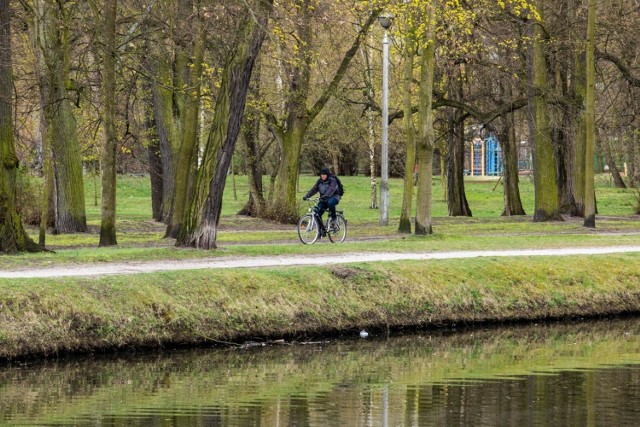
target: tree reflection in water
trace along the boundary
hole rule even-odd
[[[59,425],[167,425],[218,425],[321,426],[368,425],[413,426],[469,425],[480,426],[515,425],[636,425],[640,415],[640,322],[635,318],[569,324],[541,325],[466,330],[457,333],[432,331],[384,339],[372,333],[369,340],[338,341],[320,345],[232,349],[206,348],[138,354],[115,355],[7,365],[0,368],[0,424]]]

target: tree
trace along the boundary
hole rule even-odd
[[[517,143],[515,132],[514,113],[509,113],[500,120],[500,131],[498,136],[504,160],[503,184],[504,188],[504,206],[501,216],[525,215],[526,214],[522,205],[519,189],[519,181]]]
[[[228,170],[240,130],[248,88],[250,84],[252,70],[264,39],[267,20],[273,4],[272,0],[256,0],[258,8],[254,11],[245,10],[242,16],[243,22],[235,48],[229,53],[223,71],[213,119],[195,186],[194,197],[177,240],[177,246],[189,246],[204,249],[212,249],[216,247],[217,229],[222,203],[222,198]]]
[[[184,6],[191,2],[175,0],[165,0],[158,3],[158,19],[152,21],[153,29],[149,27],[150,39],[147,43],[149,49],[147,63],[149,67],[147,72],[151,77],[151,86],[153,101],[153,113],[162,168],[161,208],[158,220],[169,225],[173,214],[176,186],[176,174],[180,145],[183,139],[184,104],[183,90],[188,68],[187,56],[183,51],[185,40],[189,40],[187,34],[191,28],[190,24],[186,19],[189,15],[189,10]],[[160,189],[156,188],[154,192],[159,193]],[[157,152],[154,151],[150,154],[155,156]]]
[[[518,124],[516,113],[519,107],[513,102],[519,98],[521,82],[525,79],[521,76],[526,75],[523,48],[522,26],[517,16],[510,16],[504,12],[493,16],[489,16],[487,28],[494,28],[498,31],[491,36],[491,48],[487,50],[488,61],[482,69],[483,75],[492,82],[489,87],[492,93],[497,94],[499,98],[494,100],[492,96],[488,97],[491,104],[501,104],[514,107],[501,113],[493,123],[484,123],[489,131],[495,132],[501,147],[503,162],[503,207],[502,216],[525,215],[520,195],[519,185],[518,142],[516,131]],[[497,57],[497,62],[491,59]],[[477,76],[477,80],[484,81]],[[522,107],[527,104],[521,103]]]
[[[593,162],[595,143],[595,38],[596,8],[596,0],[588,0],[588,16],[586,46],[586,85],[585,108],[585,125],[586,129],[585,150],[585,198],[584,227],[595,228],[595,199],[594,176]]]
[[[465,140],[465,121],[475,120],[480,126],[497,131],[496,120],[506,124],[504,118],[527,105],[527,99],[514,93],[502,86],[518,84],[512,76],[519,75],[514,65],[505,64],[515,55],[508,51],[518,44],[518,34],[500,34],[501,40],[494,34],[486,33],[489,29],[499,28],[501,32],[506,32],[504,22],[520,23],[529,3],[519,0],[500,2],[489,0],[471,5],[466,3],[426,1],[395,3],[392,10],[398,16],[406,16],[411,19],[410,14],[435,6],[438,61],[433,65],[439,68],[433,73],[438,82],[432,93],[432,106],[436,111],[435,122],[440,116],[441,127],[447,139],[447,149],[440,152],[446,154],[447,164],[442,173],[448,177],[447,196],[450,215],[470,215],[471,211],[467,203],[464,186]],[[405,119],[405,132],[407,157],[405,173],[405,187],[399,231],[410,231],[410,209],[413,175],[413,168],[411,160],[411,131],[406,118],[418,112],[419,107],[411,106],[409,79],[406,67],[404,74],[403,107],[390,114],[390,121],[400,118]],[[503,151],[509,154],[508,176],[505,180],[505,214],[523,214],[518,187],[517,151],[514,135],[508,148]],[[413,41],[412,25],[400,31],[395,36],[404,40],[405,48]],[[379,112],[380,109],[370,96],[366,107]],[[482,66],[488,70],[486,74],[473,75]],[[468,95],[463,91],[466,85],[475,90]],[[484,20],[477,18],[479,10],[485,13]],[[437,114],[442,107],[446,107],[446,114]],[[411,60],[405,52],[405,67]],[[507,142],[507,137],[501,139],[502,145]],[[490,60],[482,59],[484,53]],[[439,78],[440,73],[448,77]],[[503,62],[495,63],[501,57]],[[492,47],[487,46],[490,40]]]
[[[447,135],[447,153],[446,157],[447,171],[448,206],[449,216],[466,216],[471,217],[472,213],[467,200],[464,185],[465,136],[464,115],[462,111],[456,108],[448,108],[447,115],[448,128]],[[449,98],[454,101],[463,101],[462,63],[452,66],[448,77],[449,81]]]
[[[272,218],[284,222],[292,222],[297,219],[296,186],[299,170],[300,153],[305,135],[311,124],[337,89],[366,34],[378,15],[378,9],[373,11],[359,30],[350,48],[345,53],[333,77],[312,106],[308,108],[311,86],[311,66],[313,42],[313,31],[311,19],[314,7],[310,0],[293,0],[294,26],[293,32],[296,44],[292,49],[295,55],[287,64],[288,90],[281,119],[277,119],[277,113],[272,110],[267,113],[268,126],[281,148],[281,157],[274,188],[274,194],[269,203],[267,215]]]
[[[189,72],[184,75],[184,111],[182,141],[179,146],[175,180],[175,195],[173,213],[166,236],[177,237],[183,224],[191,194],[195,177],[197,158],[197,149],[202,75],[205,49],[205,43],[206,27],[203,25],[199,1],[195,10],[189,1],[180,4],[179,8],[188,10],[181,11],[181,15],[194,15],[191,27],[195,35],[191,41],[182,40],[183,46],[182,51],[190,51]]]
[[[116,118],[116,57],[117,53],[116,44],[116,32],[117,0],[109,0],[104,3],[102,58],[102,111],[104,131],[104,146],[101,165],[102,173],[101,222],[99,246],[111,246],[117,244],[116,233],[116,164],[117,134],[115,122]]]
[[[40,251],[44,249],[34,242],[27,234],[24,229],[16,207],[16,176],[19,164],[15,149],[13,124],[12,97],[13,92],[11,36],[10,25],[10,9],[9,0],[0,0],[0,253],[29,252]]]
[[[59,233],[87,231],[81,155],[71,97],[67,95],[68,89],[77,89],[69,77],[69,25],[67,21],[77,3],[69,1],[52,2],[48,0],[35,0],[33,4],[22,2],[31,13],[35,46],[38,52],[39,84],[47,132],[45,136],[48,140],[46,146],[51,147],[55,202],[55,232]]]
[[[418,172],[416,213],[415,220],[415,235],[421,235],[433,234],[431,213],[432,185],[432,168],[434,137],[432,104],[434,77],[435,53],[435,28],[434,12],[435,6],[431,0],[425,7],[425,15],[424,20],[426,27],[422,32],[422,51],[420,69],[418,136],[416,147],[416,152]]]
[[[597,86],[596,101],[597,125],[597,142],[602,146],[604,155],[617,188],[622,188],[626,185],[615,166],[621,159],[625,162],[626,180],[630,186],[636,187],[640,181],[640,154],[637,126],[639,109],[640,85],[640,75],[637,68],[637,59],[639,51],[640,39],[637,28],[640,11],[635,0],[618,0],[598,3],[598,12],[595,54],[597,70],[596,79],[604,84]]]
[[[410,24],[407,29],[407,38],[405,42],[405,62],[403,70],[403,103],[406,149],[403,199],[398,231],[402,233],[411,233],[411,219],[413,200],[414,174],[414,166],[416,162],[416,132],[412,110],[412,96],[413,74],[415,51],[415,42],[413,38],[416,34],[410,34],[411,28]]]
[[[541,6],[541,0],[537,0],[534,4],[541,20],[532,19],[530,24],[532,37],[529,68],[531,85],[530,110],[530,135],[534,143],[534,170],[535,204],[534,221],[562,220],[559,212],[558,197],[552,148],[548,104],[547,67],[545,55],[545,38],[543,14]]]

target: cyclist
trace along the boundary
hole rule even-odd
[[[321,219],[326,209],[329,209],[330,223],[329,229],[335,231],[336,226],[335,222],[336,218],[336,206],[340,200],[340,196],[338,192],[338,184],[336,179],[327,167],[323,167],[319,173],[319,178],[315,184],[302,199],[305,201],[315,194],[319,192],[318,213]]]

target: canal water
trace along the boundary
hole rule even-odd
[[[306,344],[220,349],[167,350],[161,353],[126,354],[0,365],[0,425],[59,426],[65,425],[92,426],[640,426],[640,318],[629,318],[566,324],[546,324],[441,332],[422,332],[396,338],[372,335],[362,340],[355,331],[354,339]]]

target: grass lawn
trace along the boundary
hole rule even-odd
[[[340,177],[347,189],[340,206],[348,220],[348,239],[344,244],[332,244],[322,241],[310,246],[302,245],[298,240],[295,225],[287,225],[236,215],[248,198],[247,179],[243,176],[235,176],[235,192],[233,176],[228,178],[218,239],[219,250],[209,251],[175,248],[173,239],[163,239],[165,226],[152,220],[149,177],[118,176],[117,197],[117,231],[118,247],[98,248],[100,217],[100,202],[95,203],[95,195],[101,193],[90,178],[85,183],[89,232],[85,233],[47,236],[47,247],[56,253],[12,255],[0,257],[0,268],[13,268],[30,265],[39,266],[61,263],[102,262],[125,260],[179,259],[233,255],[239,256],[372,251],[426,251],[469,250],[577,246],[640,245],[640,217],[633,215],[633,207],[637,202],[634,191],[613,188],[606,177],[598,177],[597,184],[598,215],[595,230],[585,229],[580,218],[568,218],[563,222],[533,223],[530,215],[518,217],[500,217],[503,201],[502,185],[497,180],[467,178],[466,191],[473,217],[448,217],[440,179],[435,177],[433,208],[434,235],[421,237],[397,233],[402,197],[402,179],[390,179],[390,226],[378,226],[379,210],[370,208],[371,191],[369,177]],[[523,176],[520,187],[525,211],[531,214],[534,204],[533,184]],[[313,176],[301,176],[299,185],[300,211],[304,212],[306,205],[301,199],[317,178]],[[37,240],[37,229],[29,228],[30,235]]]

